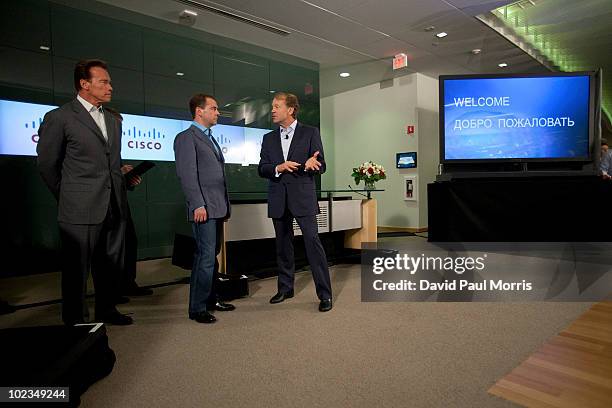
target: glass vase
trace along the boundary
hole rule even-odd
[[[374,190],[375,188],[375,182],[373,181],[364,181],[364,189],[367,190]]]

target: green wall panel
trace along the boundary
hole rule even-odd
[[[51,99],[53,86],[51,64],[52,60],[50,55],[46,53],[26,51],[19,49],[0,45],[0,87],[4,89],[2,96],[6,99],[29,101],[40,103],[50,103]]]
[[[270,61],[270,89],[276,91],[286,91],[294,94],[299,97],[300,103],[310,101],[319,104],[319,76],[317,71],[310,70],[300,67],[274,61]]]
[[[5,0],[0,2],[0,38],[0,43],[25,50],[39,51],[41,46],[51,47],[50,23],[49,18],[49,2],[42,0],[27,0],[11,1]]]
[[[148,227],[149,225],[148,238],[148,247],[155,247],[172,246],[173,244],[175,233],[180,229],[180,225],[183,225],[182,232],[188,226],[185,207],[183,204],[171,203],[150,203],[147,207]]]
[[[212,46],[199,42],[160,32],[146,31],[143,36],[144,46],[144,72],[156,74],[173,78],[177,77],[177,72],[184,73],[183,79],[201,83],[213,83],[213,59]]]
[[[53,51],[54,55],[70,58],[78,60],[88,58],[99,58],[115,66],[142,71],[143,63],[142,29],[134,26],[108,18],[57,5],[51,7]]]
[[[214,58],[214,78],[215,84],[225,85],[229,84],[235,87],[255,88],[269,90],[269,61],[263,58],[248,54],[230,50],[216,46]]]

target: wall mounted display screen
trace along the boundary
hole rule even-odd
[[[122,133],[122,159],[131,160],[174,161],[173,143],[175,135],[191,126],[191,121],[178,120],[136,115],[123,114]],[[38,129],[43,120],[45,114],[56,107],[54,106],[0,100],[0,155],[36,156],[36,147],[38,140]],[[213,135],[221,147],[227,163],[247,165],[259,163],[259,157],[263,136],[271,130],[227,125],[217,125],[212,128]]]
[[[417,168],[417,152],[406,152],[404,153],[396,153],[396,168]]]
[[[594,78],[592,73],[563,73],[540,75],[484,75],[440,76],[440,158],[443,163],[459,161],[537,161],[541,160],[570,161],[590,161],[590,143],[593,131]]]

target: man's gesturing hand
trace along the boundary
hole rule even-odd
[[[296,171],[299,167],[301,164],[296,162],[290,161],[285,161],[285,162],[276,166],[276,170],[278,173],[291,172]]]
[[[318,154],[319,156],[319,151],[316,151],[313,155],[313,156],[308,159],[305,165],[305,169],[306,171],[313,170],[317,170],[316,171],[320,170],[321,163],[317,160]]]

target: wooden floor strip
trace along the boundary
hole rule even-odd
[[[593,306],[566,329],[548,341],[537,351],[520,365],[489,389],[489,393],[527,407],[540,408],[612,408],[612,301],[605,301]]]

